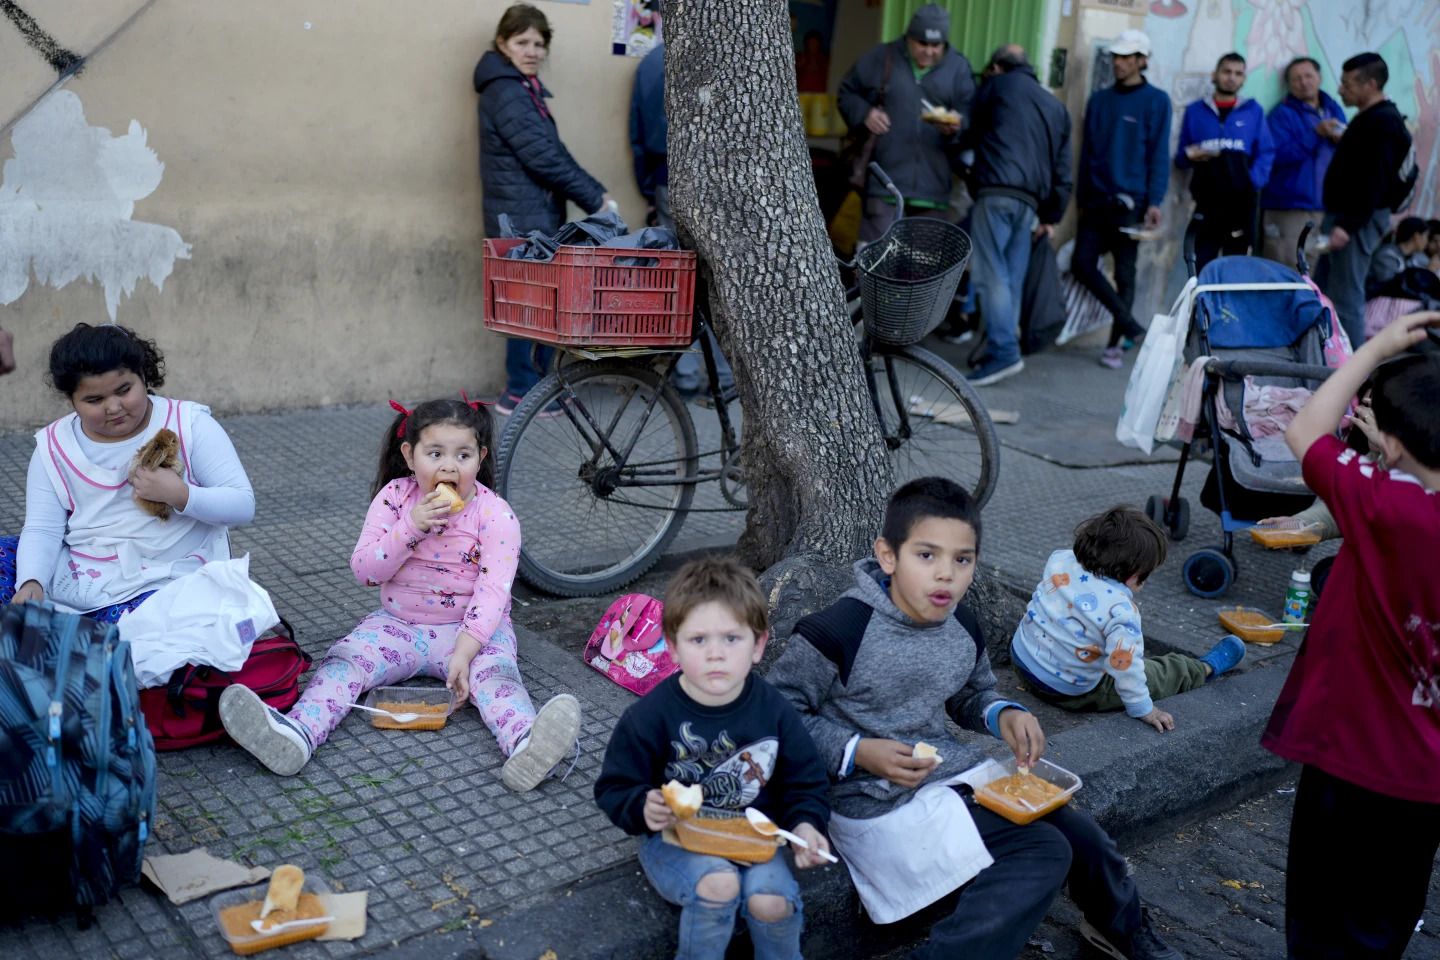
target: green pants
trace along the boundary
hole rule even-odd
[[[1206,664],[1192,656],[1180,653],[1170,653],[1154,657],[1145,656],[1143,660],[1149,694],[1156,701],[1200,687],[1206,682]],[[1085,693],[1073,696],[1063,696],[1037,689],[1016,663],[1015,672],[1028,689],[1044,702],[1073,711],[1110,711],[1123,710],[1126,706],[1117,692],[1113,676],[1106,673],[1095,688]]]

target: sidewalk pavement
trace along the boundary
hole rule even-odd
[[[585,709],[581,760],[565,782],[548,781],[530,795],[512,795],[499,782],[500,752],[474,710],[460,711],[441,732],[379,732],[357,714],[349,716],[299,777],[275,778],[230,744],[160,755],[159,811],[149,851],[179,853],[203,845],[214,855],[271,867],[290,861],[323,874],[336,890],[370,890],[369,931],[360,942],[293,945],[286,955],[301,958],[360,956],[391,948],[400,956],[538,957],[547,948],[569,956],[662,956],[674,937],[674,913],[646,888],[633,859],[634,841],[612,828],[590,796],[610,729],[633,697],[581,663],[578,652],[608,598],[557,602],[516,586],[522,676],[537,702],[563,690],[576,694]],[[347,561],[364,512],[378,444],[391,412],[377,406],[225,418],[257,493],[257,520],[233,532],[235,554],[252,553],[252,571],[316,658],[375,606],[374,590],[356,584]],[[1238,676],[1169,702],[1178,730],[1165,736],[1121,715],[1056,717],[1050,756],[1086,779],[1079,801],[1123,838],[1139,839],[1173,819],[1225,804],[1284,770],[1254,742],[1296,647],[1293,640],[1270,648],[1252,648]],[[1076,522],[1107,507],[1169,489],[1173,464],[1140,464],[1117,444],[1119,465],[1072,470],[1043,458],[1049,439],[1022,422],[999,428],[1004,443],[999,490],[986,510],[983,563],[1018,597],[1029,596],[1050,551],[1068,546]],[[203,901],[176,908],[147,887],[97,911],[98,925],[81,933],[69,918],[0,932],[0,954],[52,958],[229,956]],[[1294,559],[1240,544],[1241,579],[1223,602],[1199,602],[1179,583],[1179,560],[1191,549],[1218,539],[1218,520],[1197,506],[1203,470],[1194,470],[1185,486],[1194,506],[1191,534],[1140,595],[1149,648],[1202,653],[1221,635],[1214,610],[1237,602],[1277,611]],[[1013,397],[1039,396],[1078,411],[1067,433],[1112,431],[1126,377],[1107,371],[1097,379],[1088,350],[1028,360],[1028,373],[1005,386]],[[857,925],[853,892],[839,867],[805,873],[809,954],[858,956],[915,930]],[[0,532],[16,532],[23,522],[24,474],[34,441],[23,435],[0,437]],[[690,516],[671,554],[724,544],[738,532],[740,513]],[[662,570],[645,581],[652,594],[663,590]],[[695,409],[698,425],[712,416]]]

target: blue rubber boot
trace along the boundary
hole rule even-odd
[[[1233,635],[1227,635],[1206,654],[1198,659],[1212,667],[1213,672],[1206,682],[1211,682],[1222,674],[1234,668],[1245,656],[1245,645],[1241,639]]]

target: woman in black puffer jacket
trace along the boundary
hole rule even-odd
[[[499,215],[508,214],[516,231],[523,235],[534,229],[551,234],[562,225],[567,198],[592,214],[613,201],[603,186],[579,166],[559,138],[555,122],[545,101],[551,95],[535,76],[548,50],[552,34],[544,13],[529,4],[515,4],[506,11],[498,24],[493,49],[485,52],[474,70],[474,85],[479,98],[480,161],[485,233],[490,238],[500,237]],[[512,338],[507,345],[507,385],[496,412],[507,415],[539,378],[530,362],[530,343]],[[542,348],[541,366],[548,366],[551,350]]]

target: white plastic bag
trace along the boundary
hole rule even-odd
[[[1121,443],[1141,450],[1148,455],[1153,451],[1157,427],[1176,380],[1182,374],[1184,345],[1189,329],[1190,310],[1196,281],[1192,278],[1185,286],[1169,314],[1155,316],[1143,342],[1127,386],[1123,408],[1116,429],[1116,437]]]
[[[237,559],[210,562],[195,572],[171,581],[135,609],[121,617],[118,627],[121,638],[130,643],[138,684],[142,689],[165,684],[175,669],[188,664],[208,665],[224,671],[238,670],[248,658],[254,640],[280,622],[268,593],[248,578],[249,554]]]

